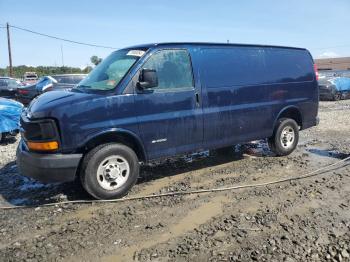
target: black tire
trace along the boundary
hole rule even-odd
[[[80,177],[82,185],[87,192],[94,197],[98,199],[108,199],[119,198],[127,194],[130,189],[136,182],[139,175],[139,164],[137,156],[134,151],[130,148],[122,144],[113,143],[109,143],[98,146],[85,155],[82,163]],[[119,187],[112,190],[108,190],[102,187],[99,182],[97,176],[97,171],[100,165],[107,158],[114,156],[119,156],[126,160],[129,168],[129,174],[126,181]]]
[[[3,142],[4,138],[5,135],[3,135],[5,134],[0,132],[0,143]]]
[[[288,155],[294,151],[298,143],[299,137],[299,127],[297,123],[293,119],[287,118],[283,118],[279,119],[274,131],[273,136],[268,139],[268,143],[270,150],[274,152],[277,156],[284,156]],[[294,137],[292,141],[289,137],[288,139],[285,135],[284,144],[281,140],[282,135],[282,131],[286,129],[285,128],[290,132],[292,129],[294,133]],[[287,141],[289,139],[288,146],[287,148]],[[289,131],[288,129],[289,126]]]
[[[334,94],[333,99],[334,101],[338,101],[342,99],[342,94],[338,92]]]

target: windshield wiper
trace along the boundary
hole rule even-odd
[[[79,85],[77,86],[76,87],[76,88],[80,88],[84,89],[87,88],[91,88],[91,86],[85,85]]]
[[[83,92],[84,89],[80,89],[76,87],[69,89],[70,92],[77,92],[84,93],[84,90]]]

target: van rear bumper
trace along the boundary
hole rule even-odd
[[[16,156],[17,154],[17,165],[21,174],[25,176],[30,177],[45,183],[63,182],[67,182],[72,181],[76,178],[76,173],[83,154],[39,154],[30,152],[26,150],[25,146],[23,141],[21,141],[17,149]]]

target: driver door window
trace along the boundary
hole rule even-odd
[[[152,69],[156,71],[158,78],[158,86],[151,89],[162,91],[179,90],[184,90],[193,89],[194,86],[193,81],[192,68],[190,58],[188,53],[186,50],[182,50],[162,50],[152,55],[146,63],[144,64],[143,69]]]

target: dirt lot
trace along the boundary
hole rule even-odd
[[[8,210],[0,210],[0,261],[7,261],[62,261],[131,261],[169,261],[208,261],[350,261],[350,165],[312,178],[264,187],[209,194],[167,197],[119,203],[72,204],[56,206]],[[321,102],[319,115],[321,120],[320,126],[302,132],[298,148],[291,156],[279,158],[272,155],[264,142],[236,146],[234,154],[224,156],[201,154],[148,165],[142,168],[142,175],[129,196],[184,190],[201,189],[263,182],[293,176],[298,176],[350,155],[350,100],[338,102]],[[28,205],[89,198],[77,183],[44,185],[18,175],[15,161],[16,140],[9,140],[0,146],[0,205]]]

